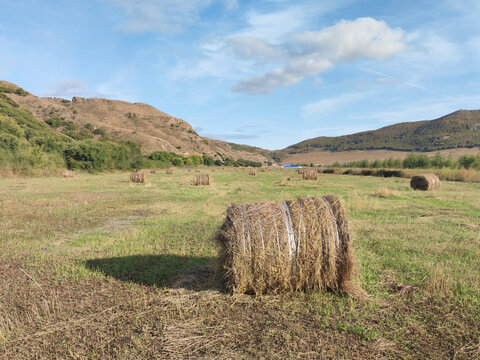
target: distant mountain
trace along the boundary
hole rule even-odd
[[[199,136],[189,123],[181,119],[173,117],[146,104],[106,99],[73,97],[71,101],[63,98],[39,97],[33,95],[14,84],[4,81],[0,81],[0,93],[12,100],[22,109],[31,113],[31,118],[41,120],[55,134],[75,140],[82,138],[82,132],[87,135],[88,131],[98,137],[103,134],[113,139],[120,140],[128,140],[140,145],[142,153],[150,153],[154,151],[166,151],[184,155],[200,154],[209,155],[216,159],[228,157],[235,160],[240,159],[263,162],[267,160],[269,152],[257,148],[234,144]]]
[[[422,152],[458,148],[470,148],[480,146],[480,110],[459,110],[435,120],[428,120],[395,124],[375,130],[335,137],[319,137],[303,141],[279,151],[284,155],[289,154],[306,153],[319,150],[330,151],[371,150],[380,150],[417,151]]]

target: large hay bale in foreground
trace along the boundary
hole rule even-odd
[[[75,176],[75,172],[73,171],[65,170],[62,172],[62,176],[65,178],[73,178]]]
[[[211,185],[211,178],[209,174],[196,174],[194,180],[194,184],[195,186],[204,185]]]
[[[302,173],[303,177],[303,180],[317,180],[318,174],[317,170],[310,170],[304,169]]]
[[[140,183],[145,183],[146,181],[146,174],[142,172],[135,172],[131,174],[130,179],[131,182]]]
[[[256,171],[254,170],[249,170],[249,175],[254,176],[256,176]]]
[[[328,195],[322,198],[312,198],[308,197],[282,202],[270,202],[242,205],[233,205],[228,208],[226,218],[217,237],[222,249],[220,260],[226,287],[234,292],[259,294],[298,291],[317,291],[328,289],[347,291],[354,288],[352,282],[355,261],[346,213],[340,199],[334,195]]]
[[[438,190],[440,187],[440,180],[437,175],[433,174],[423,174],[421,175],[417,175],[412,178],[410,183],[411,187],[415,190],[421,190],[425,191]]]

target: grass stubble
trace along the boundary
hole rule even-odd
[[[255,177],[234,169],[217,172],[214,183],[208,187],[194,187],[189,171],[178,169],[171,175],[158,174],[147,185],[130,183],[124,173],[97,175],[76,174],[76,181],[60,178],[18,178],[0,179],[0,358],[99,359],[130,358],[264,358],[281,359],[350,358],[469,359],[480,358],[480,184],[443,181],[441,191],[415,192],[409,188],[408,179],[397,178],[355,177],[319,174],[320,182],[306,182],[294,171],[269,171]],[[361,298],[334,292],[304,293],[258,297],[225,293],[211,280],[218,250],[213,239],[224,218],[228,205],[283,200],[305,196],[320,197],[330,193],[338,194],[345,203],[359,266],[355,281],[368,295]]]

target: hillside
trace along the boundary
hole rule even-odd
[[[460,110],[435,120],[410,122],[395,124],[375,130],[337,137],[319,137],[311,139],[292,145],[281,151],[284,155],[290,154],[307,153],[320,150],[325,151],[378,150],[419,151],[423,152],[459,148],[471,148],[480,146],[480,110]]]
[[[199,136],[187,122],[164,113],[147,104],[105,99],[73,97],[71,101],[66,99],[58,98],[44,98],[35,96],[23,90],[16,85],[0,80],[0,92],[18,104],[20,108],[27,110],[37,119],[51,126],[56,133],[66,134],[70,137],[82,137],[80,129],[93,129],[96,135],[104,134],[113,139],[130,141],[139,145],[143,154],[155,151],[167,151],[186,156],[194,154],[205,154],[215,158],[228,157],[234,159],[243,159],[262,162],[267,160],[268,151],[260,153],[254,148],[232,144]],[[77,131],[66,131],[65,127],[73,128]]]

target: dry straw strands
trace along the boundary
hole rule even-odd
[[[211,185],[211,178],[209,174],[196,174],[194,180],[194,184],[195,186],[204,185]]]
[[[131,174],[130,179],[131,182],[140,183],[145,183],[146,181],[146,174],[142,172],[135,172]]]
[[[217,237],[222,249],[220,259],[226,287],[234,292],[259,294],[298,291],[319,291],[325,289],[348,291],[353,290],[352,279],[355,261],[346,214],[340,199],[334,195],[328,195],[322,198],[312,198],[308,197],[282,202],[270,202],[242,205],[233,205],[228,208],[226,218]]]
[[[249,173],[248,174],[252,176],[255,176],[256,175],[256,171],[254,170],[249,170]]]
[[[317,180],[318,175],[318,171],[316,170],[303,170],[302,174],[303,176],[303,180]]]
[[[169,175],[173,174],[173,169],[167,169],[165,172],[165,174]]]
[[[62,172],[62,176],[65,178],[73,178],[75,175],[74,171],[65,170]]]
[[[415,190],[421,190],[425,191],[438,190],[440,187],[440,180],[437,175],[433,174],[423,174],[421,175],[417,175],[412,178],[410,183],[411,187]]]

